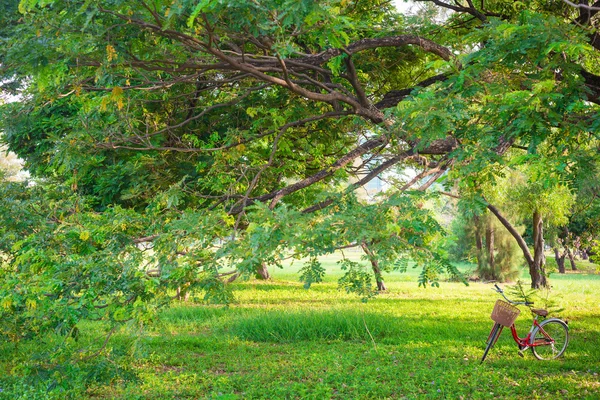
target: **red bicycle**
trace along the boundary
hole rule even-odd
[[[561,356],[566,350],[569,340],[568,324],[563,320],[556,318],[551,318],[538,322],[539,317],[547,317],[548,311],[544,309],[532,309],[533,302],[516,302],[511,300],[506,297],[502,289],[495,284],[496,291],[502,295],[507,302],[500,300],[497,301],[491,316],[495,323],[487,340],[487,346],[480,363],[483,363],[490,349],[494,346],[504,327],[510,327],[512,336],[519,348],[519,355],[523,356],[525,350],[530,349],[535,357],[540,360],[546,360],[555,359]],[[526,337],[522,338],[518,336],[514,322],[521,311],[514,305],[524,305],[529,306],[531,311],[534,316],[532,325]]]

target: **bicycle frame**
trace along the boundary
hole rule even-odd
[[[515,324],[512,324],[510,327],[512,336],[514,340],[518,345],[521,350],[526,349],[530,347],[534,347],[544,345],[549,345],[554,343],[554,339],[551,338],[543,329],[539,323],[536,315],[533,321],[532,326],[528,333],[526,337],[522,338],[518,336]],[[534,334],[538,330],[545,336],[548,341],[543,343],[537,343],[533,342]]]
[[[545,345],[549,345],[554,343],[554,339],[551,338],[543,329],[539,323],[537,317],[535,317],[532,323],[532,325],[526,337],[522,338],[518,335],[515,324],[511,324],[510,328],[513,339],[518,345],[521,350],[525,349],[538,346]],[[543,343],[537,343],[533,342],[534,333],[538,330],[549,340]],[[490,331],[489,341],[492,334]],[[501,331],[504,327],[500,327]],[[496,339],[500,336],[499,333]]]

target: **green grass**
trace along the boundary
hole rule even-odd
[[[0,348],[0,364],[4,373],[0,378],[0,397],[9,398],[178,399],[187,398],[234,399],[250,398],[281,399],[429,398],[433,399],[538,398],[598,398],[600,391],[600,276],[591,274],[552,275],[553,295],[564,309],[559,316],[569,319],[571,342],[563,359],[545,362],[537,361],[530,352],[521,359],[508,331],[504,332],[483,366],[479,363],[491,325],[490,312],[497,297],[490,284],[442,282],[440,288],[418,288],[416,282],[417,269],[406,274],[393,273],[385,279],[390,291],[364,304],[355,296],[338,290],[335,282],[340,275],[332,258],[325,260],[331,273],[325,282],[304,290],[295,273],[300,263],[273,272],[274,278],[271,282],[252,281],[235,283],[236,303],[228,308],[181,303],[163,312],[158,323],[141,331],[126,327],[113,338],[106,355],[81,366],[47,375],[32,373],[18,367],[13,348],[6,345]],[[82,343],[90,341],[103,330],[101,325],[89,323],[82,327]],[[525,333],[531,320],[524,309],[516,324],[520,333]],[[19,349],[22,353],[45,346],[38,343]],[[61,393],[60,385],[70,389]]]

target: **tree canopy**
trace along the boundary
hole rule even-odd
[[[113,323],[150,318],[156,308],[169,302],[173,290],[202,290],[207,300],[224,301],[228,299],[227,277],[254,273],[262,263],[277,265],[286,257],[309,258],[300,275],[307,285],[321,280],[323,270],[315,257],[349,246],[366,246],[368,260],[377,259],[384,270],[406,267],[398,259],[415,259],[423,269],[420,284],[435,284],[441,271],[457,272],[434,248],[443,230],[424,205],[434,181],[456,189],[474,214],[489,205],[483,190],[509,171],[526,167],[548,172],[537,174],[535,185],[549,192],[557,186],[576,193],[577,183],[597,170],[600,87],[596,5],[575,7],[560,1],[509,2],[505,1],[468,2],[421,1],[429,6],[417,16],[398,15],[389,1],[338,0],[314,1],[201,0],[80,1],[72,0],[7,0],[0,33],[0,80],[5,91],[21,93],[21,101],[1,107],[4,142],[25,161],[25,166],[38,180],[36,186],[3,185],[2,225],[9,227],[0,240],[3,255],[2,312],[25,323],[43,318],[48,327],[69,331],[83,318],[107,319]],[[367,297],[372,294],[371,275],[358,265],[347,263],[342,285]],[[374,204],[357,199],[356,190],[378,177],[390,181]],[[404,180],[399,171],[416,171]],[[42,329],[32,322],[29,333]],[[8,323],[2,332],[12,334]]]

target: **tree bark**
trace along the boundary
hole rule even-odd
[[[536,210],[533,214],[533,229],[534,249],[533,262],[529,264],[531,279],[531,288],[538,289],[542,287],[547,287],[548,283],[545,273],[545,260],[544,249],[543,226],[543,220],[540,212]]]
[[[267,280],[271,279],[270,273],[269,273],[267,265],[265,262],[261,262],[261,263],[257,265],[255,273],[257,279],[263,280]]]
[[[577,271],[577,269],[573,254],[568,246],[565,246],[565,250],[570,262],[571,267],[572,271]]]
[[[381,270],[378,264],[378,261],[374,253],[370,249],[364,241],[361,246],[367,255],[371,263],[372,268],[375,276],[378,291],[382,292],[383,291],[387,291],[387,288],[384,282],[382,275]]]
[[[555,259],[558,267],[559,273],[564,274],[565,274],[565,259],[566,253],[560,254],[560,253],[557,246],[553,248],[555,255]]]
[[[226,283],[233,283],[241,274],[239,272],[235,272],[231,277],[227,279]]]

